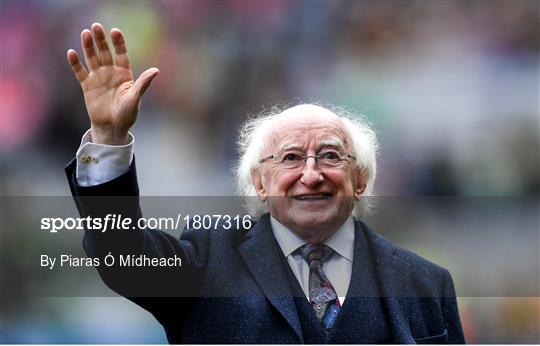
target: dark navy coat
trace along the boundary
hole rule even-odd
[[[295,303],[283,255],[272,232],[267,213],[250,230],[183,230],[180,240],[162,231],[149,230],[101,232],[93,230],[85,231],[83,245],[88,256],[102,258],[108,254],[141,254],[154,258],[177,256],[182,259],[182,267],[154,268],[122,268],[101,266],[97,269],[105,283],[115,291],[150,311],[163,326],[170,343],[302,343],[306,340]],[[382,304],[389,334],[383,343],[465,343],[459,318],[452,279],[448,271],[408,251],[394,245],[373,231],[363,222],[355,220],[355,249],[352,274],[348,293],[333,330],[326,341],[330,343],[365,343],[368,335],[375,334],[379,325],[370,322],[364,301],[368,297]],[[75,177],[75,160],[65,168],[72,193],[81,216],[101,217],[112,212],[135,218],[140,216],[135,162],[127,173],[105,184],[89,187],[78,186]],[[362,270],[360,239],[367,245],[373,267],[372,274],[367,275]],[[379,288],[375,291],[363,289],[367,280]]]

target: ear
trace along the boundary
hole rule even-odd
[[[367,183],[367,173],[365,168],[357,168],[356,171],[356,180],[355,178],[356,183],[354,189],[355,187],[355,200],[359,200],[361,195],[364,193]]]
[[[262,176],[259,169],[255,168],[254,167],[251,171],[251,179],[254,187],[261,202],[265,202],[267,198],[266,189],[265,191],[264,185],[262,181]]]

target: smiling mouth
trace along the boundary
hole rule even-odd
[[[304,201],[321,200],[326,200],[331,198],[332,196],[331,194],[327,193],[323,193],[319,194],[309,194],[294,196],[293,198],[300,201]]]

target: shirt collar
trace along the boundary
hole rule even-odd
[[[332,249],[337,253],[351,262],[353,261],[354,253],[354,222],[352,216],[350,216],[341,227],[330,237],[323,242]],[[307,243],[273,217],[271,217],[270,220],[273,233],[283,253],[287,257],[300,247]]]

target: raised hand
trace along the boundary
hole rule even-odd
[[[129,130],[136,120],[141,97],[159,71],[156,67],[145,70],[134,82],[124,37],[121,31],[115,28],[111,30],[111,38],[115,52],[114,61],[106,39],[104,28],[100,23],[94,23],[91,27],[91,31],[86,29],[81,32],[81,41],[87,67],[83,66],[76,51],[72,49],[67,50],[67,58],[83,91],[86,106],[91,123],[92,142],[113,145],[127,144]]]

